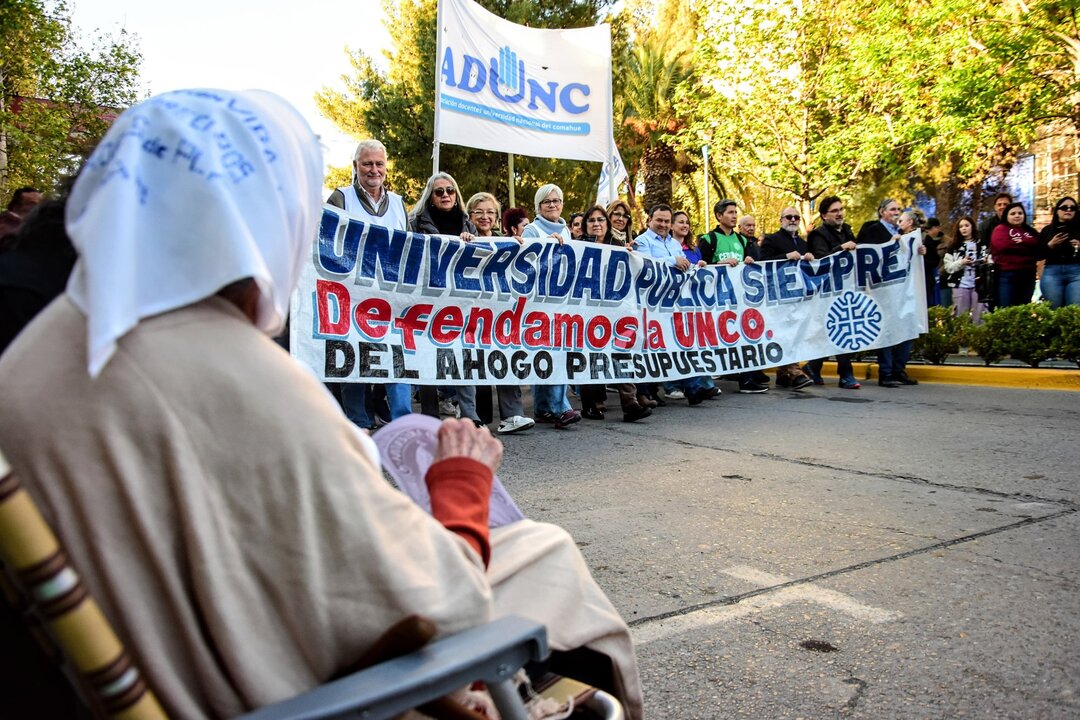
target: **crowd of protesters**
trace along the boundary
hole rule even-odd
[[[949,229],[915,208],[905,210],[891,197],[879,202],[876,219],[862,224],[857,233],[846,223],[843,199],[828,196],[817,202],[817,218],[806,223],[794,206],[782,209],[773,232],[758,232],[759,219],[741,212],[735,200],[722,199],[713,206],[713,228],[697,234],[689,212],[657,204],[643,216],[644,226],[636,228],[633,207],[623,200],[567,213],[561,188],[550,183],[537,190],[532,208],[502,208],[495,195],[480,190],[465,198],[454,177],[445,172],[434,174],[413,206],[386,187],[387,149],[375,139],[359,143],[353,158],[353,182],[332,192],[327,202],[355,215],[402,230],[454,236],[466,241],[493,236],[601,243],[647,256],[681,271],[713,264],[736,265],[777,259],[810,260],[852,250],[861,244],[883,244],[918,230],[925,259],[927,305],[951,305],[955,315],[969,315],[976,325],[987,310],[1030,302],[1037,288],[1053,307],[1080,303],[1080,222],[1075,199],[1066,196],[1055,204],[1050,222],[1039,231],[1029,225],[1024,206],[1004,192],[994,197],[994,213],[978,226],[971,216],[960,217]],[[494,432],[504,435],[530,429],[538,422],[562,429],[581,421],[606,419],[608,390],[617,392],[622,419],[629,423],[649,417],[654,409],[677,399],[696,405],[721,393],[713,377],[701,377],[658,383],[532,387],[533,417],[527,413],[520,385],[497,386],[500,421]],[[69,246],[57,248],[54,241],[34,240],[31,232],[20,243],[18,230],[42,196],[34,187],[17,189],[1,219],[0,247],[11,250],[0,255],[0,300],[5,304],[0,319],[0,351],[44,304],[60,293],[75,256]],[[368,430],[413,411],[419,389],[403,384],[342,383],[331,387],[349,419]],[[889,388],[918,384],[905,372],[913,341],[878,350],[879,384]],[[475,386],[438,388],[438,413],[466,418],[482,426]],[[775,385],[794,389],[823,384],[824,357],[802,364],[789,364],[775,369]],[[741,393],[766,393],[774,380],[759,369],[730,375]],[[839,388],[859,390],[850,354],[835,355]],[[62,213],[62,203],[47,201],[42,213]],[[580,398],[580,411],[570,400]]]

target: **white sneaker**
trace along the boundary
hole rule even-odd
[[[670,392],[665,391],[664,395],[665,399],[672,399],[676,400],[685,399],[685,395],[683,391],[679,390],[674,390]]]
[[[460,418],[461,414],[459,406],[453,400],[445,399],[439,401],[439,411],[440,415],[453,417],[456,418]]]
[[[515,416],[502,420],[495,434],[510,434],[526,430],[533,427],[536,423],[533,419],[520,416]]]

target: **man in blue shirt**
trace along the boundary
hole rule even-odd
[[[664,203],[651,207],[648,214],[648,229],[633,240],[633,249],[645,256],[684,272],[691,268],[691,263],[683,253],[681,244],[670,235],[672,216],[672,208]],[[672,381],[674,385],[683,391],[690,405],[696,405],[707,399],[720,393],[719,388],[709,386],[705,379],[699,377]]]

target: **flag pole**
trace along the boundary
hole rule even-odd
[[[709,145],[705,144],[702,148],[703,159],[704,163],[704,203],[705,205],[703,214],[705,218],[710,218],[703,227],[708,228],[711,222],[711,211],[709,201],[709,149]]]
[[[509,207],[515,207],[515,176],[514,153],[507,153],[508,163],[508,181]]]
[[[439,0],[437,7],[437,49],[436,60],[434,64],[435,78],[435,93],[433,139],[433,149],[432,154],[433,166],[432,175],[439,173],[440,153],[440,108],[441,104],[440,89],[440,66],[444,51],[443,42],[443,1]]]
[[[608,26],[609,35],[608,72],[608,110],[609,120],[608,124],[609,134],[607,161],[610,168],[608,180],[607,205],[614,201],[616,196],[614,159],[615,151],[614,131],[613,86],[612,82],[613,66],[611,47],[611,33],[610,26]]]

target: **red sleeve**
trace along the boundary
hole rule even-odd
[[[462,457],[455,457],[439,461],[430,467],[425,477],[431,499],[432,515],[449,530],[466,540],[481,556],[486,568],[490,559],[490,549],[488,520],[493,474],[489,467],[479,461]]]
[[[998,254],[1007,253],[1010,245],[1008,231],[1008,227],[1004,222],[995,227],[991,234],[990,245],[991,254]]]

